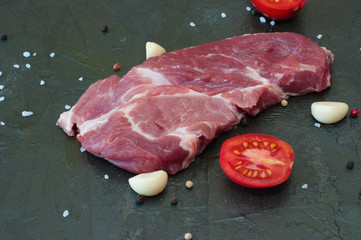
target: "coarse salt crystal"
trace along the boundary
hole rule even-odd
[[[5,122],[1,121],[0,120],[0,125],[3,126],[5,126]]]
[[[80,151],[83,152],[87,151],[86,150],[84,147],[80,147]]]
[[[322,34],[318,34],[317,37],[319,39],[321,39],[323,35]]]
[[[65,109],[69,110],[71,107],[72,106],[66,105],[65,104]]]
[[[0,70],[0,76],[2,76],[2,72]]]
[[[20,67],[19,64],[14,64],[13,67],[15,68],[19,68]]]
[[[80,76],[79,81],[83,81],[83,79],[85,78],[81,77]]]
[[[66,210],[63,212],[63,216],[64,218],[68,216],[69,216],[69,212],[70,211]]]
[[[301,188],[303,189],[307,189],[308,188],[308,184],[303,184]]]
[[[33,56],[36,56],[38,54],[35,52],[34,51]]]
[[[271,26],[275,26],[275,21],[273,19],[270,23]]]
[[[0,85],[0,90],[4,89],[4,85]]]
[[[251,7],[247,6],[246,9],[247,12],[250,12],[251,11]]]
[[[321,125],[320,123],[315,123],[314,126],[319,128]]]
[[[221,17],[224,18],[226,18],[226,14],[225,13],[221,13]]]
[[[24,65],[26,66],[26,68],[30,69],[31,67],[31,65],[29,64]]]
[[[52,59],[55,55],[55,53],[53,51],[50,55],[51,58],[52,56]]]
[[[23,56],[27,58],[30,57],[30,53],[26,51],[23,53]]]
[[[43,81],[42,79],[40,82],[40,85],[44,85],[45,83],[44,79]]]
[[[189,24],[191,27],[195,27],[197,25],[193,22],[189,22],[191,23]]]
[[[266,19],[262,16],[260,18],[260,22],[262,23],[266,23]]]
[[[33,112],[29,111],[23,111],[22,114],[23,117],[27,117],[33,115]]]
[[[5,99],[5,97],[3,96],[0,97],[0,102],[4,101]]]
[[[109,179],[109,177],[106,173],[104,176],[105,179]]]

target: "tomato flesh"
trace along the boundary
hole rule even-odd
[[[258,188],[266,188],[278,185],[285,181],[290,176],[294,159],[294,152],[289,144],[273,136],[261,134],[245,134],[226,140],[221,147],[220,156],[220,164],[222,169],[231,180],[245,187]]]
[[[282,20],[290,18],[297,14],[303,7],[307,0],[251,0],[252,3],[257,10],[266,16],[273,19],[278,20]]]

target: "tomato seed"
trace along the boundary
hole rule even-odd
[[[241,152],[237,150],[233,150],[233,153],[236,155],[240,155],[241,153]]]

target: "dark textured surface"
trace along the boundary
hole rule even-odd
[[[0,1],[0,33],[9,35],[7,41],[0,41],[0,85],[6,86],[0,93],[6,99],[0,103],[0,120],[6,123],[0,127],[0,239],[182,239],[185,232],[191,232],[196,239],[361,239],[361,200],[359,196],[361,185],[361,172],[360,119],[345,118],[342,122],[317,128],[310,112],[311,102],[322,100],[345,101],[352,108],[360,108],[361,20],[359,13],[361,2],[354,0],[347,1],[325,0],[309,1],[296,18],[277,23],[273,29],[245,10],[250,1],[154,1],[98,1],[71,0],[59,1],[6,1]],[[169,51],[247,33],[272,31],[297,31],[333,51],[335,55],[332,87],[323,93],[291,98],[287,107],[275,106],[250,119],[248,128],[240,126],[214,140],[189,168],[170,178],[165,192],[153,198],[146,198],[143,205],[136,205],[136,194],[128,187],[127,179],[133,175],[87,153],[79,152],[80,144],[73,138],[68,137],[54,124],[66,104],[73,105],[90,84],[99,79],[113,74],[112,65],[118,61],[122,69],[117,74],[122,76],[133,66],[142,62],[145,57],[145,41],[156,41]],[[242,133],[263,133],[273,135],[286,141],[294,148],[296,159],[290,179],[280,186],[269,189],[249,189],[233,184],[219,168],[218,155],[222,141]],[[20,115],[23,110],[34,111],[34,116],[24,118]],[[184,183],[189,179],[194,182],[194,189],[186,189]],[[352,170],[345,168],[348,160],[352,160],[356,163]],[[25,50],[38,55],[27,58],[21,56]],[[178,198],[178,204],[174,206],[169,202],[174,195]],[[104,23],[110,27],[108,33],[102,33]],[[63,218],[64,210],[69,210],[69,217]],[[42,87],[39,83],[41,79],[47,82]],[[188,25],[191,21],[197,25],[193,28]],[[13,68],[13,64],[20,64],[20,69]],[[56,54],[53,59],[49,55],[52,51]],[[32,65],[30,69],[25,67],[26,62]],[[308,184],[308,189],[302,189],[303,184]],[[316,39],[318,34],[324,35],[321,39]],[[226,18],[221,17],[222,12],[227,14]]]

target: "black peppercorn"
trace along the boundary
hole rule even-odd
[[[7,34],[3,34],[1,37],[1,38],[3,41],[7,40],[8,37]]]
[[[258,16],[262,14],[257,10],[256,9],[252,9],[251,14],[254,16]]]
[[[178,203],[178,199],[176,197],[172,197],[171,199],[171,203],[172,205],[176,205]]]
[[[346,163],[346,167],[349,169],[353,169],[354,165],[354,162],[353,161],[349,161]]]
[[[102,31],[103,32],[105,33],[108,32],[108,26],[106,25],[104,25]]]
[[[240,122],[242,126],[246,127],[247,125],[248,127],[248,119],[245,115],[241,120],[241,122]]]
[[[136,200],[136,204],[138,205],[142,205],[144,202],[144,197],[141,195],[137,195]]]

